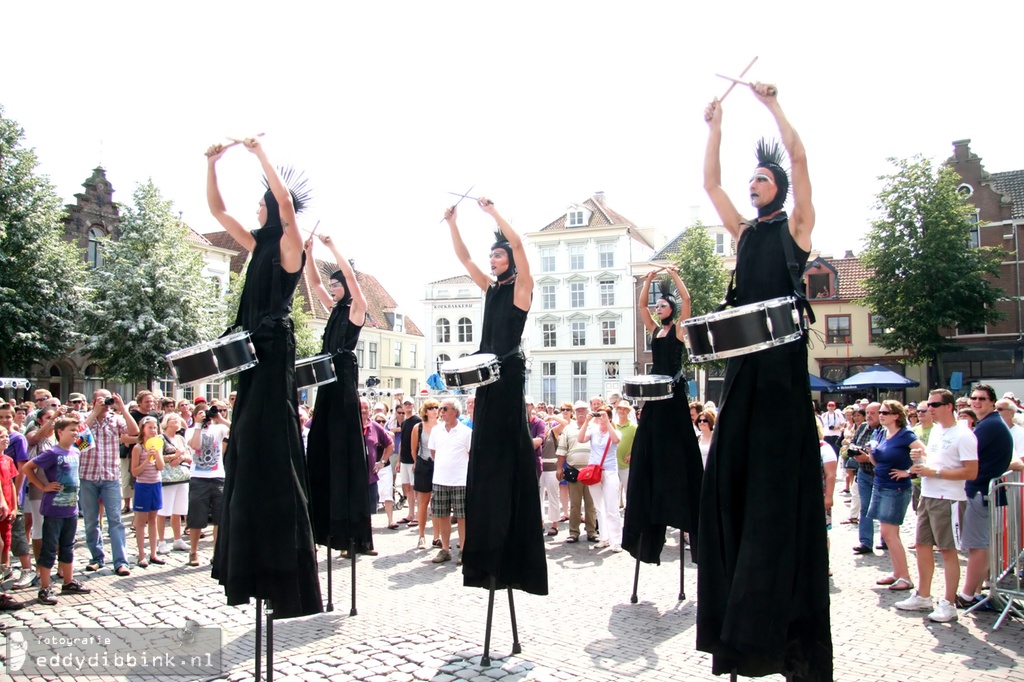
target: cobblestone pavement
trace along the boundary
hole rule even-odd
[[[589,543],[567,544],[564,523],[558,536],[547,538],[550,596],[538,597],[516,592],[514,596],[522,653],[513,656],[507,592],[496,594],[490,667],[480,666],[488,592],[463,587],[456,562],[432,564],[433,551],[417,551],[414,530],[375,530],[379,556],[357,559],[357,615],[350,616],[351,563],[334,559],[334,611],[306,618],[274,622],[275,680],[447,681],[452,680],[713,680],[710,657],[695,650],[696,566],[685,562],[685,600],[679,601],[679,533],[671,530],[661,566],[641,565],[638,604],[629,604],[635,562],[628,554],[596,550]],[[930,624],[922,612],[898,612],[892,604],[908,594],[876,586],[875,581],[890,571],[885,553],[855,557],[850,548],[857,543],[856,526],[837,525],[832,532],[832,621],[836,680],[929,680],[1024,680],[1024,625],[1013,619],[994,632],[995,613],[963,615],[954,624]],[[77,576],[94,591],[88,595],[62,597],[53,608],[35,603],[35,589],[12,593],[28,607],[0,615],[0,622],[43,632],[56,627],[182,627],[187,620],[223,629],[223,673],[213,679],[235,681],[253,678],[255,607],[226,607],[222,591],[210,577],[209,565],[187,567],[187,553],[171,552],[166,566],[132,567],[131,577],[116,577],[109,565],[97,573],[80,573],[88,558],[80,535],[76,557]],[[912,541],[914,516],[910,513],[902,533],[906,545]],[[845,518],[844,498],[837,493],[835,519]],[[326,600],[326,554],[321,550],[321,580]],[[167,676],[130,675],[125,680],[167,680]],[[205,562],[213,543],[209,538],[200,543]],[[932,591],[942,591],[940,570]],[[383,513],[373,519],[378,528],[385,524]],[[101,680],[96,676],[63,679]],[[911,550],[912,575],[917,575]]]

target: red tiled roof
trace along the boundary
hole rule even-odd
[[[207,233],[203,235],[209,243],[216,247],[228,250],[235,251],[236,255],[232,256],[230,262],[230,270],[237,274],[241,273],[249,257],[249,252],[240,245],[226,230]]]
[[[213,245],[205,236],[199,233],[193,228],[190,226],[186,225],[187,233],[185,238],[188,242],[201,245]]]
[[[864,266],[859,258],[844,258],[840,259],[822,258],[836,268],[838,284],[837,299],[852,300],[859,299],[865,296],[867,292],[863,285],[863,281],[871,275],[871,271]]]

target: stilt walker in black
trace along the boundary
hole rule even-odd
[[[521,238],[498,213],[490,199],[478,198],[479,207],[494,218],[498,227],[497,239],[490,252],[490,276],[473,262],[456,225],[456,207],[445,211],[455,253],[475,283],[486,293],[480,352],[495,354],[501,363],[500,380],[477,388],[466,496],[466,539],[461,538],[464,585],[489,589],[489,601],[483,664],[488,665],[491,618],[495,590],[507,588],[513,631],[513,653],[519,653],[512,589],[546,596],[548,589],[534,446],[527,425],[524,396],[525,358],[519,345],[532,299],[533,281]]]
[[[670,278],[661,285],[662,294],[656,301],[656,316],[651,315],[648,304],[650,286],[659,269],[649,273],[643,284],[637,304],[638,313],[651,342],[653,364],[652,373],[674,378],[671,399],[646,402],[641,412],[631,456],[622,545],[636,560],[631,602],[636,603],[640,562],[659,564],[668,525],[680,530],[680,577],[679,600],[685,599],[684,577],[683,532],[689,533],[691,557],[696,558],[698,538],[698,523],[703,465],[696,437],[688,419],[680,419],[689,412],[686,383],[682,375],[682,363],[685,350],[682,322],[691,316],[690,294],[676,271],[669,268]]]
[[[316,543],[327,547],[329,585],[327,610],[333,610],[331,549],[345,549],[353,563],[352,604],[350,614],[355,615],[355,562],[357,553],[373,550],[369,502],[367,462],[357,390],[358,370],[355,350],[365,318],[367,304],[352,267],[329,235],[321,234],[320,239],[331,251],[339,268],[329,275],[328,288],[324,286],[312,252],[312,236],[304,244],[306,254],[305,271],[307,280],[319,303],[331,311],[323,337],[322,353],[332,355],[337,381],[319,386],[311,426],[307,438],[307,464],[310,475],[310,514]]]
[[[697,649],[713,654],[713,674],[754,676],[782,673],[789,680],[832,681],[833,675],[826,540],[820,454],[811,402],[806,334],[801,339],[728,359],[722,400],[707,464],[701,500],[697,618]],[[757,164],[748,188],[751,202],[759,217],[745,222],[721,186],[722,107],[716,98],[704,111],[710,129],[704,165],[704,185],[722,221],[738,243],[735,287],[731,286],[726,301],[735,307],[792,295],[800,317],[812,317],[800,281],[809,254],[815,221],[805,147],[780,107],[775,87],[757,82],[749,87],[775,118],[791,167],[791,176],[784,170],[785,158],[777,142],[758,144]],[[783,209],[792,177],[793,210],[789,217]]]
[[[299,423],[295,372],[295,341],[290,315],[292,297],[303,268],[302,238],[295,217],[309,197],[301,180],[290,190],[268,159],[258,138],[245,139],[244,146],[260,160],[268,188],[258,208],[260,228],[250,233],[226,211],[217,183],[216,164],[226,148],[218,144],[207,149],[208,167],[207,198],[212,215],[244,249],[252,252],[235,325],[249,332],[260,363],[240,374],[228,445],[225,455],[225,480],[221,519],[211,574],[224,586],[228,605],[239,605],[257,598],[257,624],[262,599],[275,618],[290,618],[322,612],[322,605],[313,535],[308,512],[308,481]],[[268,677],[272,668],[272,639],[268,636]],[[268,635],[272,632],[268,615]]]

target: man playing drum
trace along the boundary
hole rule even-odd
[[[701,500],[698,588],[697,649],[714,654],[713,672],[757,676],[783,672],[791,680],[833,680],[821,463],[809,385],[806,343],[792,342],[728,359],[722,402],[707,465]],[[778,142],[760,142],[748,193],[758,218],[745,222],[721,186],[722,106],[716,98],[703,112],[710,131],[704,165],[704,186],[721,219],[738,244],[735,283],[727,300],[736,307],[788,295],[804,302],[798,281],[808,258],[815,219],[805,149],[800,138],[783,113],[774,86],[754,82],[750,89],[775,118],[791,167],[793,206],[791,217],[782,209],[791,183]]]

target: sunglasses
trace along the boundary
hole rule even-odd
[[[880,410],[879,413],[879,415],[889,415],[894,414],[890,411],[884,411]]]
[[[561,408],[560,411],[565,412],[571,412],[572,410],[572,408]]]
[[[440,410],[442,412],[447,412],[450,408],[446,406],[445,407],[441,407]],[[432,409],[439,409],[437,408],[429,408]]]
[[[440,408],[437,406],[430,406],[425,409],[430,410],[436,410]]]
[[[709,420],[705,418],[702,418],[697,420],[697,423],[706,423],[710,424],[710,420]]]
[[[928,407],[936,409],[944,405],[951,405],[954,403],[950,403],[939,401],[937,402],[930,402],[926,403]]]
[[[980,396],[975,396],[973,395],[969,398],[974,401],[988,401],[990,397],[982,395]]]

